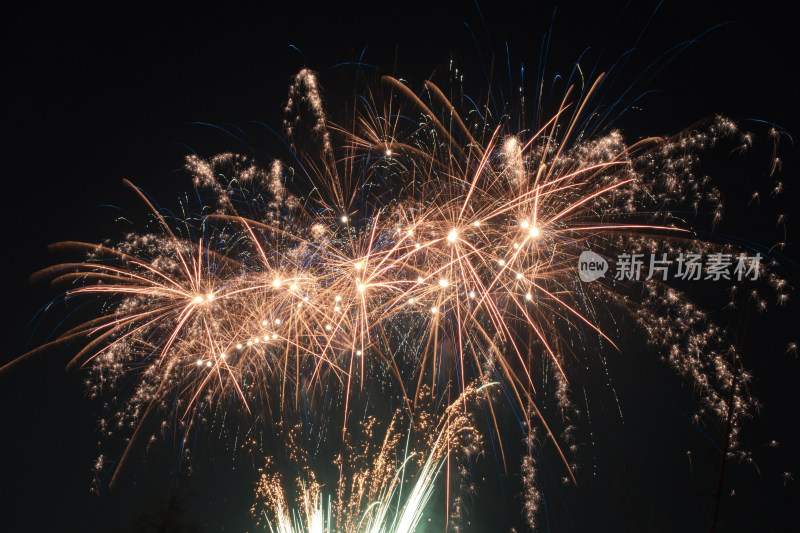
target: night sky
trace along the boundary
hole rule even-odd
[[[466,90],[485,91],[484,66],[495,60],[517,71],[522,63],[534,79],[547,32],[551,29],[546,78],[567,73],[587,47],[586,63],[605,71],[640,39],[610,93],[619,94],[632,83],[644,97],[615,124],[629,139],[674,133],[700,119],[720,113],[735,120],[760,119],[800,135],[797,107],[796,29],[788,13],[760,2],[712,9],[695,2],[636,3],[610,2],[588,7],[566,2],[482,3],[438,4],[428,1],[314,6],[296,2],[248,10],[109,7],[107,11],[70,7],[20,9],[4,15],[3,74],[6,138],[3,158],[5,327],[0,363],[6,363],[45,340],[66,312],[56,305],[38,330],[31,327],[33,317],[56,293],[46,285],[30,285],[28,276],[60,259],[47,253],[46,244],[63,240],[96,242],[121,236],[124,227],[115,221],[120,214],[143,209],[121,180],[129,179],[164,205],[175,205],[178,194],[191,188],[187,173],[178,171],[189,148],[203,155],[234,149],[267,160],[278,140],[255,133],[244,147],[208,124],[244,127],[258,120],[279,130],[289,79],[304,66],[319,72],[326,94],[336,95],[339,64],[361,60],[377,71],[403,77],[415,88],[454,57],[465,74]],[[191,476],[175,473],[177,443],[169,439],[129,463],[116,490],[91,494],[92,465],[99,451],[96,424],[101,406],[85,397],[84,371],[64,372],[70,350],[46,354],[0,375],[2,415],[0,531],[135,531],[135,517],[153,515],[170,500],[182,506],[181,520],[202,531],[254,531],[249,511],[254,477],[251,458],[233,455],[211,436],[201,437]],[[541,466],[547,509],[541,516],[542,531],[708,531],[719,471],[722,429],[710,422],[700,430],[688,420],[696,405],[691,385],[680,380],[633,329],[620,340],[623,353],[610,359],[610,373],[622,406],[624,422],[604,385],[593,393],[592,428],[597,444],[582,451],[578,487],[557,482],[566,472],[554,456]],[[796,303],[749,317],[741,345],[755,377],[751,392],[764,403],[761,412],[745,424],[742,440],[757,464],[727,463],[717,531],[787,531],[798,521],[800,475],[797,355],[785,353],[787,342],[800,340],[798,307]],[[728,208],[719,232],[767,244],[781,239],[776,215],[786,213],[789,233],[784,274],[795,287],[800,283],[797,245],[798,151],[783,144],[785,196],[757,212],[745,206],[769,168],[769,147],[764,126],[751,121],[757,147],[745,157],[715,154],[705,168],[719,184]],[[491,452],[475,472],[484,481],[471,508],[473,531],[525,531],[515,477],[502,479]],[[711,29],[670,63],[646,85],[636,78],[664,52]],[[697,288],[697,298],[715,312],[726,302],[718,287]],[[739,314],[719,312],[713,318],[737,331]],[[508,75],[495,74],[495,84],[509,87]]]

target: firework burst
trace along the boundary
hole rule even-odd
[[[103,429],[130,428],[134,442],[146,421],[159,416],[190,426],[215,409],[283,414],[335,387],[344,438],[353,401],[366,388],[395,389],[413,419],[425,390],[437,397],[469,391],[470,384],[500,381],[531,435],[538,424],[561,451],[562,445],[537,406],[543,395],[553,393],[565,419],[569,421],[571,379],[580,379],[595,346],[614,345],[616,328],[625,314],[641,326],[678,372],[692,380],[703,401],[700,411],[728,421],[734,445],[740,422],[754,406],[745,388],[748,379],[727,338],[685,294],[659,277],[607,279],[582,283],[576,265],[586,250],[611,263],[622,254],[740,253],[735,246],[700,237],[682,212],[710,211],[716,223],[723,213],[720,193],[703,177],[696,175],[697,153],[725,140],[747,149],[751,141],[732,121],[717,117],[670,138],[649,138],[629,145],[620,132],[607,129],[588,106],[603,77],[577,97],[569,92],[550,118],[532,129],[514,129],[508,119],[427,82],[419,95],[398,79],[384,77],[343,114],[354,118],[337,122],[326,116],[316,75],[304,69],[292,83],[285,126],[295,165],[276,160],[263,167],[244,155],[189,156],[185,164],[197,188],[208,193],[213,204],[177,216],[160,209],[130,183],[154,216],[153,231],[131,234],[118,244],[61,243],[54,248],[83,250],[88,260],[53,266],[35,276],[68,287],[66,297],[99,300],[101,313],[26,356],[77,341],[85,343],[69,364],[92,367],[91,392],[98,395],[129,375],[135,377],[136,389],[103,423]],[[280,531],[323,529],[324,507],[319,485],[311,480],[304,488],[303,518],[292,518],[275,491],[271,509]],[[367,514],[378,517],[401,490],[393,484],[405,467],[387,469],[372,489],[363,501],[381,502]],[[409,497],[423,507],[442,461],[440,437],[426,454],[419,483]],[[765,263],[745,263],[746,274],[770,280],[781,298],[789,298],[784,280],[766,276]],[[362,530],[363,506],[343,511],[340,494],[335,515],[350,517],[346,531]],[[366,518],[369,524],[386,529],[386,519]],[[530,482],[528,499],[535,512],[536,494]],[[494,406],[486,406],[498,437]]]
[[[291,428],[282,441],[288,443],[288,461],[295,470],[303,473],[295,481],[295,486],[287,489],[283,477],[277,470],[274,457],[269,457],[256,489],[256,503],[250,512],[280,533],[333,531],[375,533],[410,533],[417,527],[436,488],[436,482],[442,469],[457,471],[461,486],[469,483],[469,472],[463,464],[482,452],[482,439],[473,419],[475,408],[489,401],[489,389],[498,383],[491,383],[482,386],[471,385],[439,415],[435,415],[434,402],[427,388],[420,396],[425,407],[417,410],[418,415],[412,420],[404,409],[398,409],[385,425],[374,417],[359,421],[354,430],[347,433],[343,452],[332,461],[336,471],[330,476],[333,489],[333,500],[324,501],[324,482],[311,466],[312,458],[302,440],[302,430]],[[446,495],[449,518],[457,522],[463,516],[461,490],[450,493],[450,482],[448,478]]]

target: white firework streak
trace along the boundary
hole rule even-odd
[[[408,496],[404,499],[403,488],[406,467],[416,454],[407,455],[388,487],[385,488],[378,500],[370,504],[364,512],[355,530],[347,533],[410,533],[414,531],[435,489],[435,482],[446,460],[446,455],[442,457],[439,449],[443,430],[420,471],[417,480]],[[317,490],[314,494],[307,495],[302,512],[294,509],[291,514],[278,502],[274,528],[268,516],[267,521],[271,533],[332,533],[331,523],[335,521],[332,516],[330,499],[326,508],[323,504],[323,495]]]

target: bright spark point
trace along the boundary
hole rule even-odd
[[[262,326],[266,326],[268,322],[266,321],[268,320],[263,320],[261,323]]]
[[[525,296],[526,300],[532,300],[532,296],[531,293],[527,293]]]
[[[275,279],[272,284],[274,288],[280,287],[281,284],[281,280],[279,279]]]
[[[517,249],[519,248],[519,244],[515,242],[514,244],[513,242],[513,246],[516,250]]]
[[[415,244],[415,249],[420,249],[421,247],[422,246],[418,243]]]
[[[275,319],[275,323],[276,325],[280,325],[281,324],[281,320],[279,319]]]
[[[340,219],[343,224],[346,224],[349,220],[350,219],[346,216],[342,216],[341,219]]]
[[[415,303],[415,299],[414,298],[410,298],[408,301],[408,303],[413,305]]]
[[[338,295],[333,299],[337,302],[340,302],[342,300],[341,296],[338,296]]]
[[[389,149],[388,148],[385,152],[385,154],[387,157],[391,157],[392,155],[392,151]]]
[[[197,360],[197,365],[200,366],[202,366],[203,365],[203,361],[200,359]]]
[[[477,220],[473,222],[473,226],[475,227],[479,227],[481,225],[480,221],[477,221]]]
[[[476,293],[474,291],[470,291],[469,294],[469,298],[474,299],[476,297]]]
[[[335,312],[339,312],[340,311],[340,307],[339,306],[335,306],[334,309]]]
[[[504,266],[505,265],[505,261],[502,259],[501,258],[498,262],[499,267],[500,266]]]
[[[367,287],[363,284],[359,284],[358,286],[358,290],[361,292],[364,292],[366,288]]]
[[[198,304],[203,302],[203,300],[202,296],[196,296],[193,301]]]
[[[277,339],[277,334],[272,334],[272,339]]]
[[[219,356],[223,359],[224,359],[228,356],[224,353],[223,353]]]
[[[362,355],[362,351],[361,350],[357,350],[356,353],[356,355],[360,356]]]
[[[209,301],[213,300],[215,296],[214,295],[213,293],[208,293],[206,297]]]
[[[438,311],[438,307],[434,306],[432,307],[431,308],[431,312],[432,314],[436,314]]]
[[[355,264],[355,270],[359,271],[363,268],[363,264],[360,262],[359,262]]]
[[[529,222],[526,220],[521,223],[521,227],[524,229],[527,229],[529,226]]]
[[[449,281],[446,279],[443,278],[439,280],[439,285],[442,287],[446,287],[449,285]]]
[[[533,226],[530,230],[530,236],[535,238],[536,237],[539,235],[539,230],[537,227]]]
[[[417,278],[417,282],[420,283],[422,283],[424,280],[424,278],[420,276]]]
[[[241,344],[237,344],[236,347],[238,349],[242,349],[243,345]]]
[[[516,275],[516,279],[518,279],[518,280],[523,278],[523,274],[521,273],[517,273]]]
[[[210,361],[209,360],[206,364],[207,367],[211,367],[212,366],[212,362]]]
[[[290,290],[297,290],[298,286],[296,284],[292,284],[290,287]]]
[[[325,325],[325,330],[327,331],[331,331],[332,327],[330,324],[326,324],[328,325]]]
[[[447,240],[452,243],[456,242],[456,241],[458,237],[458,233],[456,229],[452,229],[448,235]]]

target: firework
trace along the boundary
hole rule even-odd
[[[257,503],[250,511],[258,518],[264,518],[270,530],[282,533],[317,532],[409,533],[415,530],[436,487],[437,478],[445,465],[455,468],[456,461],[474,457],[482,448],[482,439],[475,426],[472,414],[477,406],[489,399],[488,388],[498,384],[492,383],[480,386],[471,385],[439,416],[433,415],[431,395],[426,392],[422,394],[428,406],[417,410],[418,416],[411,420],[406,410],[398,409],[381,432],[380,423],[374,417],[362,422],[357,431],[348,432],[346,450],[333,461],[337,468],[334,495],[336,499],[325,501],[322,483],[313,469],[309,467],[310,456],[297,433],[291,430],[283,441],[289,443],[291,462],[304,474],[296,480],[294,489],[286,489],[282,475],[275,472],[274,459],[269,458],[256,490]],[[460,496],[453,495],[453,518],[458,518],[462,504]],[[296,509],[292,511],[286,494],[296,493]],[[464,482],[468,475],[465,470],[459,475]],[[448,509],[451,499],[448,493]]]
[[[434,490],[434,484],[445,460],[434,463],[432,458],[437,450],[433,450],[423,466],[409,495],[404,498],[402,493],[404,469],[413,456],[406,457],[386,490],[378,500],[369,503],[366,510],[353,531],[376,533],[409,533],[414,531],[421,518],[426,505]],[[323,505],[323,495],[319,492],[304,496],[311,501],[304,501],[303,514],[295,512],[290,516],[278,495],[271,496],[276,500],[275,515],[276,528],[268,521],[269,530],[284,533],[306,532],[311,533],[326,533],[339,530],[331,528],[332,515],[330,500],[326,511]],[[303,486],[303,492],[307,493],[308,489]]]
[[[150,209],[153,221],[149,231],[129,234],[118,244],[61,243],[55,249],[75,249],[89,255],[85,261],[54,266],[34,276],[67,287],[66,298],[92,298],[100,302],[99,314],[24,357],[73,342],[85,343],[68,366],[91,366],[90,391],[98,396],[127,376],[135,376],[135,391],[101,423],[105,433],[115,426],[131,429],[133,442],[143,432],[144,422],[160,415],[186,429],[215,409],[284,414],[335,389],[344,437],[353,401],[367,387],[396,391],[412,417],[425,390],[437,397],[468,390],[468,384],[500,380],[531,434],[537,424],[561,451],[562,445],[537,407],[543,396],[553,394],[565,421],[570,420],[572,375],[589,364],[594,346],[613,345],[618,321],[606,317],[628,315],[667,355],[670,365],[693,382],[703,402],[697,416],[709,413],[728,422],[734,449],[740,421],[754,406],[745,388],[748,378],[726,337],[684,293],[658,278],[580,281],[577,264],[584,250],[610,262],[621,254],[739,253],[737,246],[701,239],[681,212],[709,211],[716,223],[724,212],[719,192],[695,171],[697,153],[725,140],[747,148],[752,141],[732,122],[719,116],[671,138],[649,138],[629,145],[618,131],[607,131],[587,107],[603,78],[577,97],[568,93],[550,118],[533,129],[516,129],[488,106],[466,105],[430,81],[418,95],[398,79],[385,77],[366,91],[349,120],[334,121],[326,115],[315,74],[304,69],[291,86],[285,126],[295,165],[277,159],[262,167],[249,157],[231,154],[185,160],[195,186],[213,200],[195,211],[185,202],[177,216],[156,208],[146,195],[128,183]],[[322,529],[326,509],[317,485],[307,486],[302,528]],[[442,460],[432,451],[412,498],[416,509],[423,505]],[[391,482],[369,496],[376,517],[399,491]],[[751,261],[746,272],[771,281],[780,299],[788,297],[786,283]],[[283,504],[273,509],[280,531],[299,527]],[[488,406],[496,434],[500,437],[493,406]],[[368,523],[388,528],[384,518]],[[560,452],[571,473],[574,465]]]

